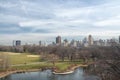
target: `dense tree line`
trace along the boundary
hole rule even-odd
[[[99,47],[92,49],[92,54],[91,52],[93,60],[95,57],[95,61],[94,64],[89,65],[88,69],[86,71],[91,74],[93,72],[95,74],[96,74],[102,78],[102,80],[120,80],[120,75],[119,77],[120,73],[120,46],[112,46],[108,47]]]

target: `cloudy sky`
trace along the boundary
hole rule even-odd
[[[40,41],[38,40],[49,41],[54,40],[54,38],[58,35],[62,36],[63,37],[72,36],[76,37],[75,36],[79,37],[80,36],[86,36],[90,34],[94,36],[111,36],[109,37],[119,36],[120,34],[120,0],[0,0],[0,44],[11,44],[12,42],[12,40],[17,40],[15,39],[21,40],[24,42],[28,42],[32,43]]]

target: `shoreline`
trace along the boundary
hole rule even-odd
[[[19,70],[11,71],[1,72],[0,74],[0,78],[2,78],[12,74],[19,73],[32,72],[38,71],[42,71],[42,69],[30,69],[28,70]],[[56,74],[60,75],[58,74],[62,75],[69,74],[73,73],[76,68],[81,67],[87,67],[89,65],[84,65],[80,64],[80,65],[73,66],[72,68],[64,72],[60,72],[54,71],[51,73],[58,75]],[[48,69],[50,69],[49,67]]]
[[[76,68],[81,67],[87,67],[89,65],[80,65],[82,64],[74,66],[72,68],[64,72],[57,72],[53,71],[52,73],[58,75],[63,75],[70,74],[74,72]]]
[[[30,70],[19,70],[11,71],[1,72],[0,74],[0,78],[6,77],[6,76],[17,73],[21,73],[30,72],[41,71],[41,69],[32,69]]]

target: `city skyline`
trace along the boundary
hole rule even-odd
[[[75,42],[79,42],[87,44],[86,43],[88,44],[86,45],[92,46],[90,45],[97,44],[95,43],[100,41],[101,43],[101,41],[104,42],[111,42],[109,43],[114,42],[115,42],[119,44],[120,42],[120,36],[108,38],[101,38],[97,36],[96,37],[91,35],[90,33],[88,36],[84,36],[74,37],[63,37],[59,35],[55,37],[48,39],[50,40],[45,40],[31,41],[16,40],[9,41],[8,39],[8,41],[10,44],[5,43],[1,44],[0,45],[1,46],[5,46],[3,45],[7,46],[11,46],[24,45],[38,45],[47,46],[57,44],[55,45],[60,45],[66,43],[70,43],[68,44]]]
[[[108,38],[117,37],[120,35],[120,10],[119,11],[120,5],[120,1],[118,0],[112,1],[114,0],[99,0],[101,1],[93,0],[45,0],[33,0],[35,1],[29,0],[0,0],[0,44],[5,44],[3,43],[10,44],[14,40],[21,40],[24,42],[28,42],[32,43],[40,41],[40,40],[45,41],[49,39],[50,41],[54,40],[55,37],[59,35],[63,37],[68,38],[68,37],[72,39],[73,37],[76,39],[80,39],[90,34],[96,37],[97,36],[101,38],[110,37]]]

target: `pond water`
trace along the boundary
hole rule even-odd
[[[18,73],[12,74],[3,78],[0,79],[1,80],[101,80],[98,76],[91,74],[87,74],[84,70],[83,68],[77,68],[74,72],[74,73],[63,75],[58,75],[52,74],[52,71],[51,70],[47,70],[35,72],[30,72],[22,73]]]

